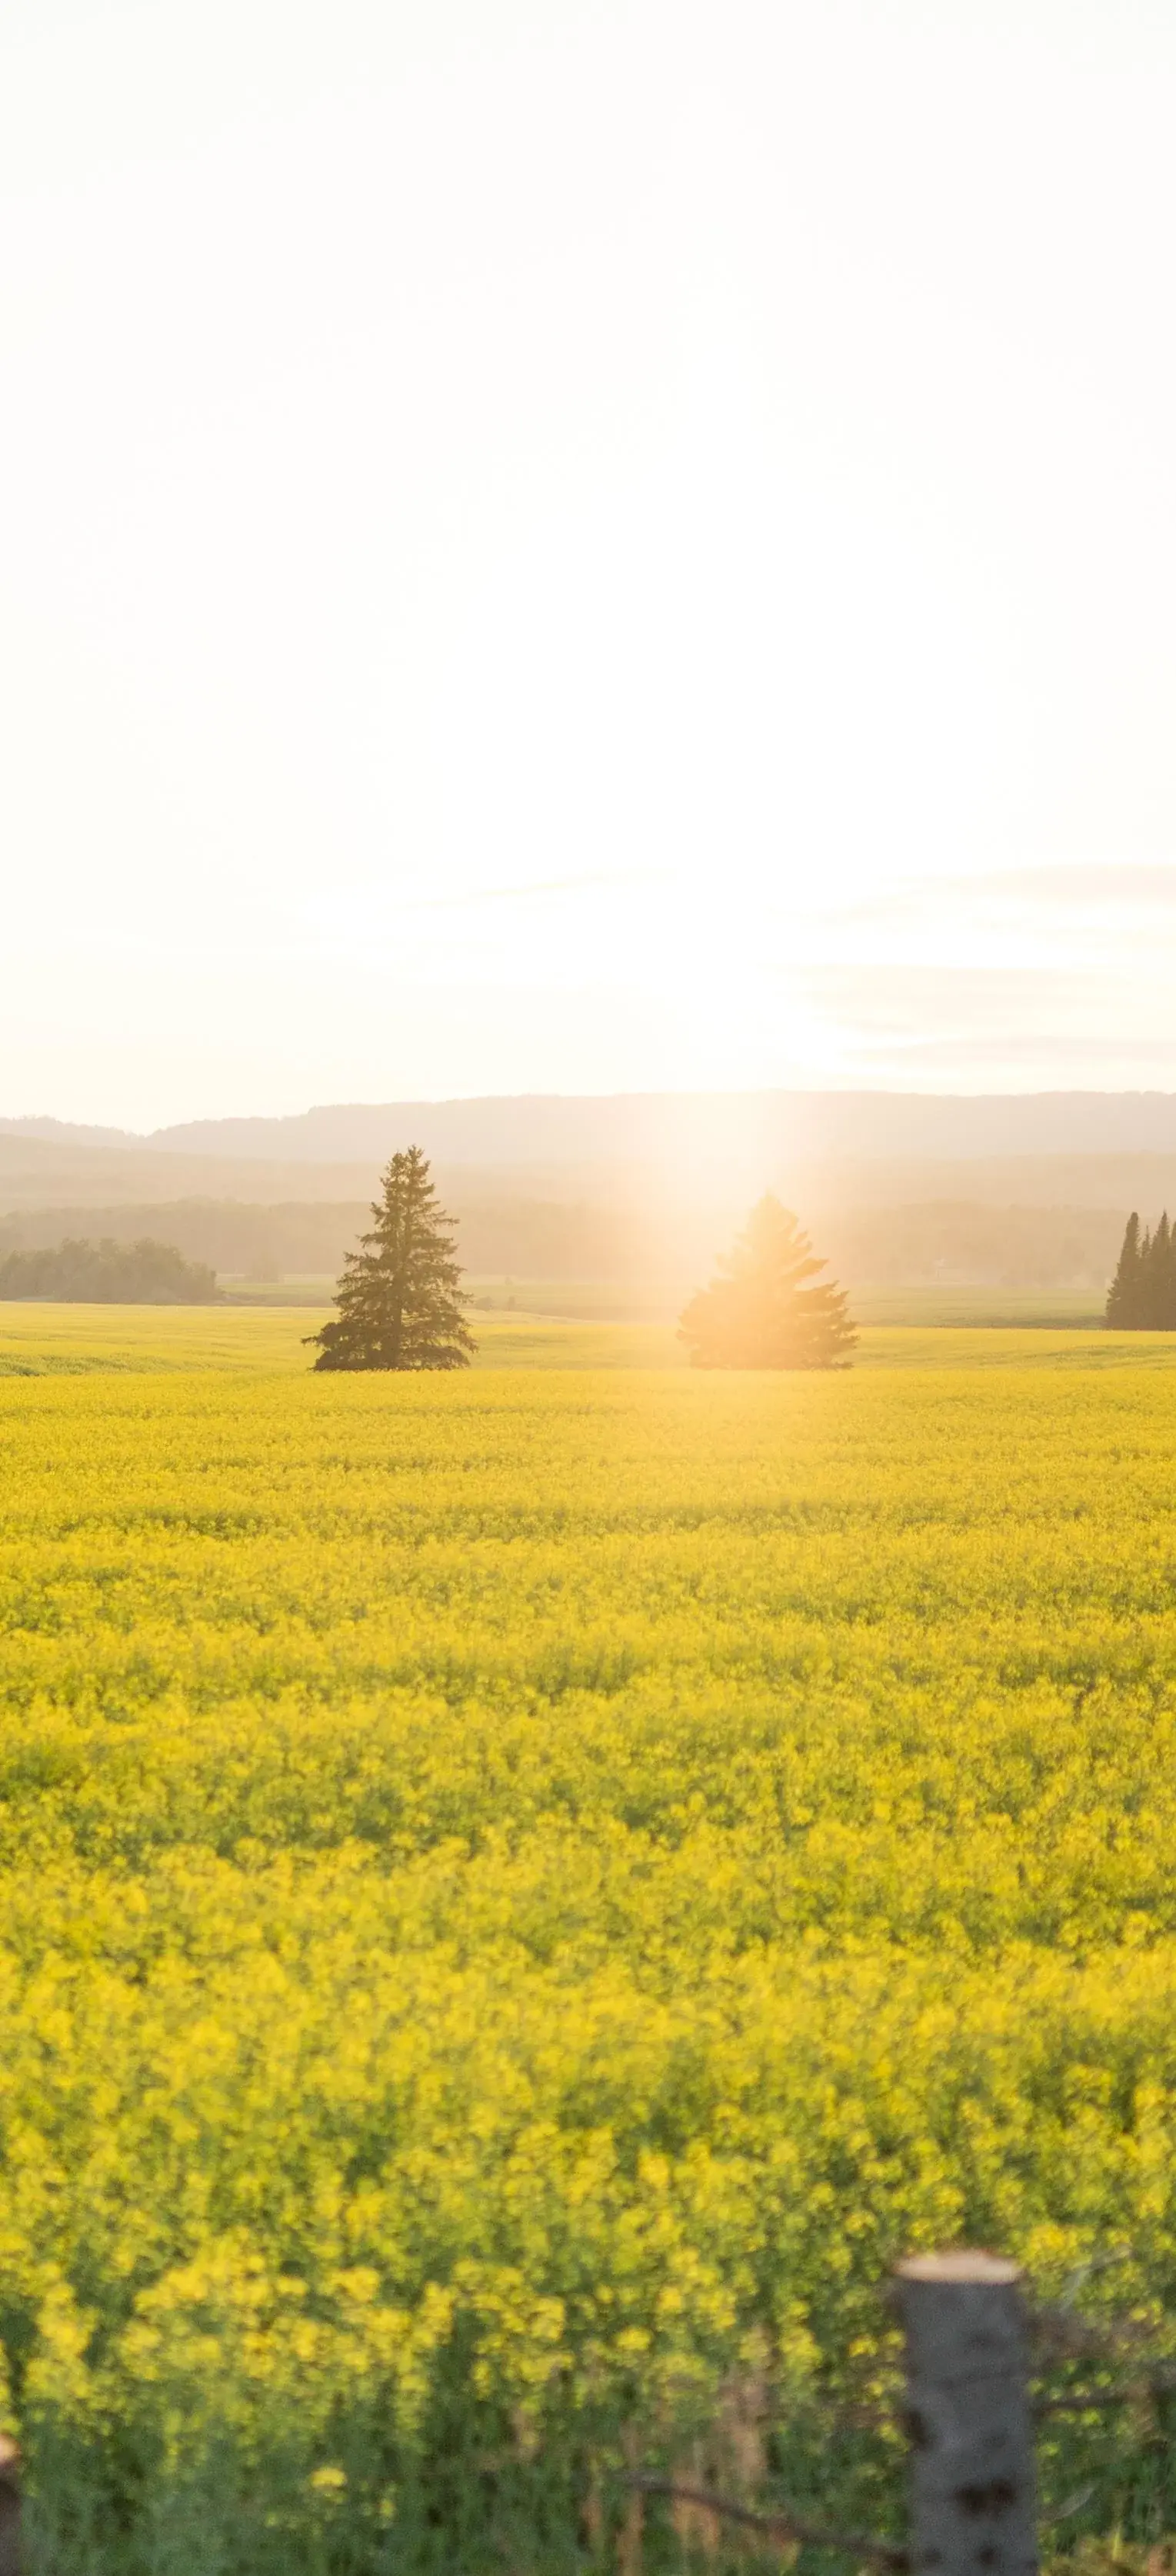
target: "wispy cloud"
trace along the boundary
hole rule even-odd
[[[1168,980],[1164,973],[1134,978],[1114,962],[1105,971],[1012,964],[959,967],[899,961],[888,963],[830,963],[802,968],[793,986],[806,1011],[837,1039],[841,1079],[854,1067],[862,1078],[919,1084],[980,1076],[1005,1088],[1015,1076],[1031,1084],[1102,1082],[1130,1086],[1176,1072],[1176,1047],[1169,1027]]]
[[[1020,1028],[1043,1031],[1053,1022],[1099,1023],[1112,999],[1106,978],[1014,965],[959,967],[900,962],[872,964],[824,964],[804,969],[799,979],[807,998],[825,1012],[853,1025],[863,1036],[928,1037],[952,1034],[963,1027],[982,1028],[995,1035]]]
[[[473,887],[442,896],[410,897],[400,902],[388,898],[389,908],[407,911],[466,910],[480,905],[529,900],[533,898],[599,889],[626,889],[649,884],[669,872],[625,871],[589,873],[505,886]]]
[[[1084,1033],[1003,1033],[998,1046],[989,1032],[950,1037],[910,1034],[889,1046],[863,1044],[857,1058],[861,1065],[892,1076],[983,1072],[990,1081],[1007,1088],[1007,1074],[1016,1071],[1033,1078],[1032,1088],[1050,1072],[1068,1088],[1135,1087],[1133,1078],[1152,1071],[1165,1077],[1158,1087],[1171,1091],[1176,1073],[1176,1052],[1170,1039],[1115,1036],[1092,1037]]]
[[[1090,863],[1027,867],[959,878],[955,882],[963,896],[988,889],[1036,904],[1064,906],[1093,904],[1128,909],[1176,906],[1176,863]]]
[[[899,879],[869,897],[849,903],[840,917],[849,923],[879,925],[922,922],[949,916],[990,919],[994,913],[1015,920],[1047,915],[1115,912],[1127,917],[1176,910],[1176,864],[1092,862],[940,874]]]

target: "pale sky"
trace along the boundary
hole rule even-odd
[[[459,1093],[800,1084],[967,1090],[1176,1084],[1176,11],[1159,0],[140,0],[0,0],[0,646],[3,711],[0,1110],[150,1125],[188,1115]]]

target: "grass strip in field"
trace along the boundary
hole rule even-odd
[[[169,1373],[188,1370],[309,1371],[312,1357],[304,1342],[329,1310],[253,1307],[125,1307],[12,1303],[0,1306],[0,1376],[80,1375],[92,1372]],[[855,1369],[903,1368],[1166,1369],[1176,1366],[1176,1334],[1110,1334],[1101,1329],[890,1324],[863,1326]],[[574,1322],[535,1315],[477,1316],[476,1369],[682,1370],[687,1361],[672,1326]]]

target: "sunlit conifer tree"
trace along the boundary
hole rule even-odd
[[[381,1199],[372,1205],[373,1229],[361,1238],[361,1249],[348,1253],[337,1290],[337,1315],[307,1340],[319,1347],[316,1370],[446,1370],[467,1366],[475,1344],[467,1324],[459,1291],[461,1269],[449,1238],[456,1221],[438,1208],[427,1157],[415,1146],[394,1155],[383,1177]]]
[[[827,1264],[815,1254],[795,1215],[769,1193],[755,1207],[730,1256],[720,1259],[721,1275],[689,1302],[680,1319],[679,1337],[690,1346],[691,1365],[704,1368],[823,1369],[846,1366],[857,1336],[846,1310],[846,1294],[829,1281],[808,1285]]]

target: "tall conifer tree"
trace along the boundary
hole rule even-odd
[[[1140,1241],[1139,1252],[1139,1263],[1134,1304],[1133,1322],[1135,1329],[1147,1329],[1149,1324],[1149,1305],[1151,1289],[1151,1267],[1152,1239],[1150,1227],[1145,1227]]]
[[[316,1370],[400,1370],[451,1369],[467,1366],[474,1344],[459,1297],[461,1270],[449,1238],[456,1221],[439,1210],[426,1156],[415,1146],[393,1157],[383,1177],[381,1199],[372,1205],[373,1229],[361,1237],[361,1250],[348,1253],[337,1291],[337,1316],[306,1340],[319,1346]]]
[[[1166,1209],[1162,1214],[1150,1247],[1149,1271],[1148,1319],[1152,1329],[1176,1330],[1176,1228],[1170,1227]]]
[[[679,1338],[691,1346],[691,1365],[704,1368],[807,1369],[846,1366],[857,1336],[846,1312],[846,1294],[831,1283],[810,1284],[826,1264],[813,1255],[811,1243],[794,1216],[770,1193],[756,1205],[731,1255],[719,1262],[723,1275],[693,1297],[680,1318]]]
[[[1148,1329],[1164,1329],[1167,1317],[1170,1259],[1170,1230],[1165,1209],[1148,1244],[1144,1269],[1145,1285],[1143,1322]]]
[[[1142,1292],[1142,1269],[1139,1214],[1133,1210],[1128,1218],[1116,1271],[1108,1292],[1105,1313],[1106,1327],[1113,1329],[1138,1329]]]
[[[1140,1320],[1143,1292],[1143,1267],[1141,1230],[1138,1212],[1132,1211],[1128,1218],[1116,1272],[1108,1291],[1106,1318],[1108,1326],[1123,1329],[1137,1328]]]
[[[1138,1214],[1133,1211],[1128,1220],[1115,1276],[1108,1292],[1105,1319],[1111,1329],[1176,1331],[1176,1231],[1164,1210],[1155,1229],[1141,1232]]]

